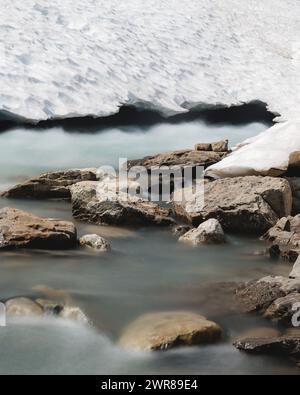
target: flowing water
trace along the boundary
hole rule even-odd
[[[240,353],[231,345],[234,338],[250,328],[263,327],[269,325],[260,318],[240,314],[232,298],[233,282],[249,280],[271,274],[287,274],[290,266],[283,264],[275,264],[260,254],[266,246],[255,238],[243,238],[229,235],[228,244],[223,246],[194,248],[179,244],[169,230],[153,229],[141,229],[135,230],[96,226],[77,223],[79,235],[98,232],[112,243],[113,253],[101,255],[94,252],[82,250],[61,252],[37,251],[1,252],[0,265],[0,299],[18,296],[41,296],[41,288],[52,288],[61,290],[71,298],[76,305],[80,306],[92,321],[91,327],[49,317],[38,320],[29,319],[15,320],[6,328],[0,328],[0,373],[67,374],[213,374],[217,373],[250,374],[298,374],[291,362],[271,357],[253,357]],[[197,142],[218,140],[227,137],[234,144],[265,129],[266,125],[254,124],[243,126],[207,126],[199,121],[177,125],[160,125],[145,129],[134,128],[110,129],[97,134],[68,134],[59,128],[40,131],[16,129],[0,135],[0,189],[4,189],[20,180],[49,170],[110,164],[116,165],[120,157],[137,158],[145,155],[177,149],[190,148]],[[213,346],[189,348],[154,354],[134,353],[120,349],[117,345],[117,340],[126,325],[143,313],[163,310],[185,310],[198,312],[217,322],[223,327],[225,334],[223,342]],[[7,201],[1,198],[0,207],[12,206],[45,216],[72,220],[70,203],[64,202]]]

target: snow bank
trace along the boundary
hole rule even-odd
[[[300,167],[300,121],[297,122],[278,124],[255,137],[250,139],[239,145],[233,153],[221,161],[207,169],[206,175],[215,178],[220,178],[253,175],[264,175],[277,176],[284,173],[290,165]]]
[[[299,90],[300,32],[300,2],[296,0],[174,0],[62,0],[2,0],[0,11],[0,111],[31,120],[89,115],[103,116],[115,113],[121,105],[128,104],[157,109],[168,115],[200,105],[231,105],[258,99],[269,104],[270,110],[281,114],[284,119],[291,119],[299,113],[300,97]]]

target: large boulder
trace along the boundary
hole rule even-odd
[[[291,214],[292,204],[292,195],[290,185],[285,179],[269,177],[262,177],[251,176],[247,177],[228,178],[206,183],[194,194],[192,198],[185,201],[181,201],[177,198],[182,195],[182,191],[178,191],[178,196],[175,193],[174,200],[174,205],[176,213],[187,220],[195,226],[211,218],[217,219],[221,224],[225,230],[233,232],[262,233],[266,231],[271,227],[275,225],[278,220],[283,217]]]
[[[220,223],[215,219],[210,219],[203,223],[197,228],[189,231],[179,238],[179,241],[182,242],[189,243],[194,245],[207,244],[221,244],[226,242],[225,234]]]
[[[70,190],[70,186],[81,181],[93,181],[97,180],[96,169],[90,168],[92,169],[76,169],[46,173],[34,178],[28,180],[21,184],[15,186],[2,194],[1,196],[8,198],[31,199],[70,199],[71,195]]]
[[[222,330],[216,323],[209,321],[202,316],[194,313],[184,312],[162,312],[158,313],[152,313],[144,315],[139,318],[128,327],[123,334],[119,342],[121,346],[132,349],[146,351],[165,350],[181,346],[187,346],[209,344],[220,340],[222,336]]]
[[[98,224],[133,226],[155,225],[166,226],[176,223],[171,217],[171,210],[163,208],[159,205],[135,196],[130,196],[126,193],[121,191],[116,191],[114,181],[103,181],[101,182],[80,182],[71,187],[73,216],[80,221]]]
[[[75,248],[77,245],[77,232],[73,223],[54,219],[49,219],[38,217],[30,213],[11,208],[5,208],[0,211],[0,249],[30,248],[35,249],[66,249]]]

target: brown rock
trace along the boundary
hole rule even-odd
[[[271,304],[267,310],[264,315],[265,318],[290,326],[292,325],[292,317],[295,312],[293,309],[294,304],[300,303],[300,294],[297,292],[293,292],[284,297],[277,299]]]
[[[198,151],[212,151],[212,145],[209,143],[200,143],[195,146],[195,150]]]
[[[292,200],[291,190],[289,184],[286,180],[279,178],[250,176],[248,177],[242,177],[222,179],[207,183],[205,183],[202,192],[201,189],[188,201],[180,201],[175,193],[174,200],[174,207],[177,214],[187,220],[195,226],[211,218],[218,219],[225,231],[251,233],[259,234],[264,232],[277,223],[278,219],[291,214]],[[178,196],[182,195],[182,191],[178,191]]]
[[[137,350],[150,351],[171,349],[175,347],[184,346],[200,345],[213,343],[221,339],[222,331],[218,325],[195,313],[183,312],[162,312],[143,315],[134,322],[126,329],[119,342],[121,346]]]
[[[13,317],[18,316],[42,316],[44,312],[41,306],[33,301],[27,298],[13,298],[15,299],[11,299],[6,302],[6,312],[7,316]]]
[[[43,174],[38,177],[30,179],[21,184],[15,186],[2,194],[2,197],[24,199],[70,199],[71,196],[70,191],[70,186],[81,181],[93,181],[97,180],[96,169],[72,169],[74,170],[69,170],[47,173]]]
[[[0,211],[0,249],[30,248],[33,249],[66,249],[75,248],[77,244],[77,234],[75,226],[70,222],[41,218],[29,213],[19,210],[11,208],[5,208]]]
[[[212,146],[212,151],[217,152],[228,152],[228,140],[226,140],[217,142],[211,144]]]
[[[128,167],[129,169],[134,166],[142,166],[149,170],[153,167],[169,166],[169,167],[173,166],[190,167],[202,166],[202,167],[206,168],[211,165],[218,162],[224,158],[227,153],[221,152],[204,151],[188,150],[180,150],[182,151],[177,151],[165,153],[153,156],[146,157],[142,159],[128,161]]]
[[[96,182],[81,182],[71,187],[72,199],[72,208],[74,217],[80,221],[98,224],[103,224],[127,226],[135,226],[156,225],[165,226],[174,225],[175,221],[171,217],[171,211],[147,200],[140,199],[136,197],[128,198],[127,194],[119,192],[111,192],[109,183],[104,182],[100,183]]]

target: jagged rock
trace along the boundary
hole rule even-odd
[[[179,238],[179,241],[195,245],[206,244],[221,244],[226,242],[225,235],[221,225],[218,221],[214,219],[210,219],[203,223],[197,228],[189,231]]]
[[[300,295],[298,292],[294,292],[284,297],[280,298],[276,300],[271,304],[267,310],[264,315],[265,318],[291,326],[292,324],[292,318],[295,312],[292,307],[297,303],[300,304]]]
[[[291,355],[296,355],[300,353],[300,337],[286,336],[281,336],[276,338],[268,338],[270,337],[262,338],[247,338],[241,339],[235,342],[234,345],[237,349],[250,353],[263,354],[276,353]]]
[[[275,328],[265,327],[259,327],[261,328],[257,328],[251,329],[240,335],[235,339],[235,343],[239,341],[243,341],[243,339],[264,339],[277,338],[281,336],[281,334],[279,330]]]
[[[160,154],[154,156],[150,156],[140,159],[128,161],[128,167],[129,169],[135,166],[142,166],[149,170],[154,167],[169,166],[193,167],[200,166],[205,168],[222,160],[227,154],[227,152],[216,152],[204,150],[203,151],[195,150],[182,150]]]
[[[111,247],[109,243],[102,237],[98,235],[94,234],[90,235],[86,235],[80,238],[80,244],[82,247],[86,247],[94,249],[98,251],[105,252],[111,251]]]
[[[242,303],[246,312],[258,312],[264,314],[271,305],[277,300],[295,292],[300,292],[300,279],[290,279],[279,276],[274,277],[272,276],[267,276],[258,281],[253,281],[239,286],[236,292],[236,295],[240,303]]]
[[[273,254],[277,250],[277,255],[290,262],[295,262],[300,254],[300,214],[294,217],[290,216],[281,218],[272,228],[268,230],[266,234],[262,238],[262,239],[272,243],[272,246],[269,253]]]
[[[0,211],[0,249],[30,248],[35,249],[68,249],[76,247],[77,243],[77,232],[75,226],[70,222],[53,219],[49,219],[38,217],[30,213],[11,208],[5,208]]]
[[[211,144],[212,146],[212,151],[217,152],[228,152],[228,140],[224,140],[224,141],[215,142]]]
[[[187,233],[188,232],[192,229],[190,226],[186,225],[176,225],[178,226],[174,226],[172,231],[175,236],[180,237]]]
[[[222,330],[216,323],[209,321],[202,316],[194,313],[184,312],[161,312],[159,313],[152,313],[144,315],[139,318],[128,327],[124,332],[119,342],[121,346],[137,350],[150,351],[161,350],[165,350],[181,346],[189,346],[213,343],[220,340],[222,336]]]
[[[25,317],[30,316],[42,316],[44,313],[43,309],[40,305],[33,301],[27,298],[16,298],[8,300],[5,305],[6,305],[6,313],[8,317],[23,316]]]
[[[273,302],[275,300],[286,295],[280,288],[279,284],[275,282],[273,283],[261,281],[259,282],[254,281],[239,287],[236,293],[238,299],[243,305],[246,312],[260,312],[264,313],[266,310]]]
[[[233,232],[262,233],[266,231],[271,227],[275,225],[279,218],[290,215],[292,206],[292,196],[290,187],[288,181],[280,178],[250,176],[246,177],[230,178],[217,180],[212,182],[204,183],[204,187],[199,189],[195,195],[190,199],[186,201],[180,201],[179,197],[183,196],[181,190],[174,194],[174,205],[176,213],[187,220],[195,226],[211,218],[219,220],[224,230]]]
[[[70,186],[81,181],[96,181],[97,179],[96,169],[90,168],[92,169],[76,169],[46,173],[41,175],[38,177],[30,179],[21,184],[15,186],[2,194],[1,196],[8,198],[31,199],[70,199],[71,195],[70,190]]]
[[[290,279],[300,279],[300,257],[298,257],[289,276]]]
[[[200,143],[195,145],[195,151],[212,151],[212,144],[210,143]]]
[[[120,191],[116,192],[110,180],[102,182],[81,182],[71,187],[72,201],[72,208],[74,217],[80,221],[98,224],[133,226],[157,225],[164,226],[174,225],[175,221],[171,217],[171,210],[163,208],[157,204],[148,201],[134,196],[128,197],[127,193]]]

